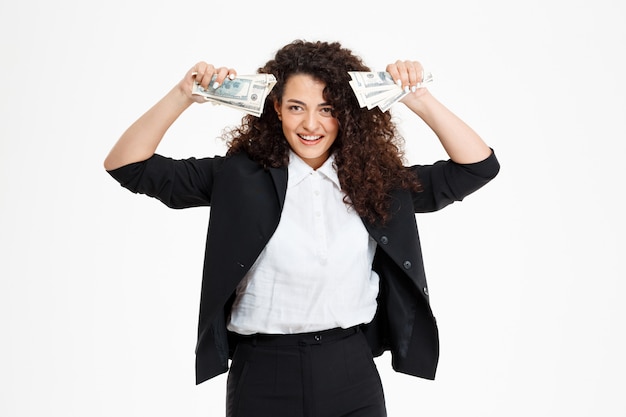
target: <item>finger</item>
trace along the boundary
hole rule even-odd
[[[215,68],[213,65],[202,62],[197,64],[196,64],[192,70],[192,72],[195,72],[195,81],[204,89],[208,89],[213,77],[215,76]]]
[[[390,75],[394,81],[398,86],[402,87],[402,81],[399,70],[397,64],[398,63],[395,63],[387,65],[386,70]]]
[[[196,80],[201,79],[207,65],[209,65],[204,62],[198,62],[188,71],[187,75],[192,77],[196,79]]]
[[[420,63],[416,61],[407,61],[407,73],[408,75],[410,88],[413,93],[417,90],[417,86],[422,82],[422,67]]]
[[[237,73],[234,69],[225,67],[221,67],[216,70],[216,76],[213,81],[212,88],[216,89],[220,86],[227,80],[235,80]]]
[[[394,65],[398,72],[397,84],[406,92],[412,92],[416,91],[420,72],[419,71],[420,64],[416,61],[406,61],[398,60]]]
[[[399,72],[399,79],[401,80],[401,84],[400,84],[404,91],[409,92],[410,88],[409,65],[410,61],[403,61],[399,60],[395,62]]]

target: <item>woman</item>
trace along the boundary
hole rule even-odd
[[[225,157],[174,160],[154,153],[168,128],[190,104],[205,100],[190,93],[195,80],[204,88],[236,77],[236,70],[199,62],[169,93],[128,128],[105,159],[105,169],[127,189],[158,198],[171,208],[211,206],[203,275],[196,360],[197,384],[228,370],[227,416],[386,416],[383,391],[373,358],[390,349],[394,370],[433,380],[438,360],[437,328],[430,307],[414,213],[435,211],[470,194],[494,178],[500,167],[493,153],[480,137],[424,88],[417,88],[424,74],[419,61],[396,61],[385,69],[409,93],[401,101],[434,131],[451,159],[424,166],[403,167],[399,135],[388,113],[360,108],[350,85],[348,71],[370,71],[359,58],[337,43],[295,41],[283,47],[258,73],[272,74],[277,78],[260,117],[244,116],[241,125],[228,131],[229,147]]]

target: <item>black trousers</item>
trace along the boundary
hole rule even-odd
[[[289,335],[259,335],[242,337],[234,354],[227,382],[227,417],[386,417],[386,412],[384,396],[380,378],[369,347],[358,327],[347,329],[334,329],[321,332]]]

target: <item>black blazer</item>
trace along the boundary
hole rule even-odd
[[[226,372],[236,344],[236,336],[227,330],[226,326],[236,287],[262,251],[279,223],[287,186],[287,169],[264,169],[245,154],[241,153],[230,157],[176,160],[156,155],[145,161],[132,164],[110,171],[111,175],[129,190],[155,197],[171,208],[211,206],[203,272],[196,353],[196,384]],[[434,380],[439,354],[438,330],[430,306],[415,213],[436,211],[474,192],[495,177],[499,170],[499,164],[493,152],[490,157],[479,163],[461,165],[450,161],[440,161],[432,165],[410,167],[421,181],[423,191],[416,193],[400,190],[392,194],[392,219],[383,227],[363,221],[370,235],[378,244],[373,267],[381,278],[377,312],[373,321],[362,327],[375,356],[391,350],[393,369],[399,372]]]

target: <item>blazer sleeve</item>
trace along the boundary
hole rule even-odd
[[[482,161],[470,164],[458,164],[451,160],[437,162],[431,165],[417,165],[409,168],[415,172],[422,186],[422,190],[412,194],[415,213],[433,212],[439,210],[456,201],[462,201],[465,197],[479,189],[493,179],[499,173],[500,165],[492,149],[491,155]]]
[[[210,206],[214,180],[225,158],[218,156],[211,158],[204,158],[200,159],[192,158],[178,160],[156,154],[144,161],[129,164],[113,170],[107,171],[110,175],[131,192],[143,194],[156,198],[169,207],[177,209],[202,206]]]

